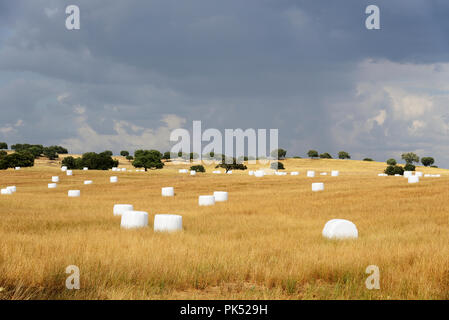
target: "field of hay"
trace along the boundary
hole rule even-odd
[[[416,168],[425,173],[440,173],[442,178],[422,178],[418,184],[409,184],[403,177],[377,177],[386,165],[382,163],[345,160],[327,160],[290,159],[283,161],[287,171],[301,171],[299,176],[266,176],[260,179],[248,175],[248,171],[217,175],[211,173],[214,167],[207,167],[207,173],[194,176],[178,174],[178,170],[189,165],[168,165],[162,170],[144,172],[117,172],[75,171],[71,178],[60,172],[58,161],[37,160],[34,168],[0,171],[0,186],[15,185],[18,191],[10,196],[0,196],[0,299],[449,299],[449,170],[433,168]],[[120,217],[113,217],[112,208],[116,203],[131,203],[135,209],[149,212],[149,228],[135,230],[120,230]],[[349,219],[357,225],[360,237],[356,240],[332,241],[324,239],[321,234],[324,223],[333,218]],[[153,233],[152,220],[156,213],[182,214],[184,231],[171,234]],[[198,207],[198,196],[219,190],[229,191],[229,201],[209,207]],[[81,275],[81,290],[69,290],[65,288],[66,268],[69,264],[79,266]],[[380,290],[367,290],[365,268],[376,264],[380,269]],[[161,198],[161,188],[165,186],[174,186],[175,198]],[[311,192],[311,182],[325,182],[325,192]],[[61,176],[57,189],[47,189],[52,175]],[[67,198],[68,189],[81,189],[81,198]],[[340,170],[340,177],[320,176],[320,171]],[[317,171],[316,178],[307,178],[305,173],[309,168]],[[111,175],[118,176],[118,184],[108,183]],[[83,185],[83,180],[94,180],[94,185]],[[125,159],[121,165],[131,168]],[[250,169],[264,167],[254,164]]]

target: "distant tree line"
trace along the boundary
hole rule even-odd
[[[106,152],[99,153],[91,152],[85,153],[80,157],[75,158],[71,156],[65,157],[62,161],[62,166],[66,166],[69,169],[80,170],[86,167],[92,170],[106,170],[110,169],[119,165],[119,161],[112,158],[111,152],[105,151]]]
[[[416,153],[410,152],[401,154],[401,159],[405,161],[405,165],[403,167],[397,164],[397,161],[393,158],[388,159],[386,162],[388,166],[387,167],[384,172],[389,175],[393,175],[398,174],[403,175],[403,171],[415,171],[416,167],[413,163],[419,163],[420,161],[426,167],[438,167],[433,165],[435,161],[433,157],[424,157],[420,158]]]
[[[54,146],[44,147],[43,145],[37,144],[13,144],[15,145],[11,145],[11,149],[17,152],[27,152],[31,153],[34,157],[35,158],[42,156],[44,156],[51,160],[53,160],[57,159],[59,154],[67,154],[68,152],[69,151],[65,148],[60,146]]]
[[[34,165],[34,161],[35,159],[34,155],[29,152],[15,152],[11,154],[8,155],[6,151],[1,150],[0,153],[0,170],[5,170],[9,168],[22,167],[31,167]]]

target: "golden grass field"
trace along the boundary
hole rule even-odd
[[[248,175],[248,171],[217,175],[211,173],[213,167],[207,167],[207,173],[194,176],[178,174],[178,170],[189,165],[168,165],[162,170],[145,172],[117,172],[75,171],[71,178],[60,172],[58,161],[37,160],[34,168],[0,171],[0,186],[17,185],[17,193],[0,198],[0,299],[449,299],[449,170],[416,168],[425,173],[440,173],[442,178],[422,178],[419,184],[409,184],[403,177],[377,177],[385,167],[385,163],[344,160],[326,160],[290,159],[283,161],[287,171],[300,170],[300,176],[266,176],[260,179]],[[131,203],[135,209],[149,212],[149,228],[135,230],[120,230],[120,217],[113,217],[112,208],[116,203]],[[357,225],[360,237],[356,240],[332,241],[324,239],[321,234],[324,223],[333,218],[349,219]],[[153,233],[152,220],[156,213],[182,214],[184,231],[177,233]],[[198,196],[219,190],[229,191],[229,201],[210,207],[198,207]],[[69,290],[65,288],[67,265],[79,266],[81,274],[81,290]],[[365,286],[367,265],[377,265],[380,269],[380,290],[368,290]],[[340,177],[322,176],[306,178],[306,169],[321,171],[340,170]],[[161,188],[165,186],[174,186],[175,198],[161,198]],[[325,182],[325,192],[311,192],[311,182]],[[61,180],[57,189],[47,189],[52,175],[59,175]],[[81,198],[67,198],[68,189],[81,189]],[[111,175],[119,176],[118,184],[108,183]],[[82,185],[86,179],[95,181],[93,185]],[[126,160],[121,159],[121,166],[131,167]],[[251,165],[251,169],[265,166]]]

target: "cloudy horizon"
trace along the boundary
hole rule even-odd
[[[346,150],[355,159],[372,158],[378,161],[399,157],[403,152],[416,152],[420,157],[433,156],[437,166],[449,168],[449,60],[448,23],[449,3],[438,0],[413,0],[405,2],[347,0],[343,6],[335,1],[300,1],[282,0],[216,1],[94,1],[21,0],[0,3],[0,140],[9,143],[34,143],[64,146],[74,153],[92,151],[150,149],[169,150],[171,130],[182,127],[191,130],[193,120],[201,120],[204,128],[279,129],[279,146],[287,150],[287,156],[305,156],[309,149],[331,153],[335,158],[339,150]],[[381,9],[381,30],[365,29],[365,8],[373,3]],[[65,7],[72,4],[79,6],[81,13],[81,30],[67,31]]]

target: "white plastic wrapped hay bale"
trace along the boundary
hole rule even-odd
[[[15,170],[20,170],[22,168],[20,167],[15,167]]]
[[[67,166],[62,166],[61,169],[62,173],[63,172],[67,171]]]
[[[87,167],[83,167],[83,171],[88,171],[90,169]]]
[[[132,211],[134,210],[133,205],[129,204],[115,204],[113,208],[113,215],[115,216],[119,215],[121,216],[124,212],[128,211]]]
[[[419,177],[417,176],[411,175],[413,176],[409,176],[408,179],[408,183],[418,183],[419,181]]]
[[[338,176],[339,176],[339,171],[337,170],[332,170],[331,172],[331,176],[335,177]]]
[[[257,177],[263,177],[265,174],[266,173],[262,170],[257,170],[254,172],[254,176]]]
[[[186,169],[179,169],[178,172],[181,173],[188,173],[188,170]]]
[[[252,175],[250,176],[254,175],[254,171],[252,170],[251,169],[248,173],[248,175]]]
[[[441,174],[434,174],[436,175],[432,175],[432,177],[441,177]]]
[[[163,187],[161,191],[162,196],[169,197],[175,196],[174,195],[174,188],[172,187]]]
[[[72,176],[73,174],[72,170],[66,170],[66,175],[68,176]]]
[[[91,180],[85,180],[84,183],[84,185],[89,185],[93,184],[93,181]]]
[[[51,181],[57,183],[55,182],[59,182],[59,177],[57,176],[52,176],[52,177]]]
[[[324,183],[317,182],[319,183],[312,183],[312,191],[316,192],[319,191],[323,191],[324,189]]]
[[[80,190],[69,190],[68,193],[68,197],[80,197]]]
[[[378,176],[389,176],[387,174],[383,173],[379,173]]]
[[[11,195],[14,193],[10,192],[12,191],[6,188],[2,188],[4,189],[1,189],[0,193],[2,194],[0,195]]]
[[[15,193],[17,190],[16,186],[8,186],[5,188],[9,190],[13,193]]]
[[[405,178],[407,178],[413,174],[413,172],[411,171],[404,171],[403,176]]]
[[[358,232],[357,228],[353,222],[343,219],[332,219],[326,223],[322,231],[323,237],[330,239],[345,239],[358,238]]]
[[[229,172],[225,172],[228,174],[232,174],[234,172],[231,170],[227,171]]]
[[[182,229],[182,216],[178,215],[166,214],[156,214],[154,218],[154,231],[157,232],[170,232],[181,231]]]
[[[122,213],[121,220],[121,227],[126,229],[137,228],[147,227],[148,225],[148,213],[143,211],[125,211]]]
[[[110,179],[110,183],[117,183],[118,181],[118,180],[117,176],[111,176]]]
[[[323,176],[328,174],[326,173],[328,172],[321,172],[320,175],[324,175]]]
[[[191,176],[196,175],[196,171],[195,170],[191,170],[190,173]]]
[[[393,175],[396,176],[400,177],[402,175],[398,174]]]
[[[296,175],[294,176],[299,175],[299,172],[295,171],[294,171],[289,174],[294,175]]]
[[[57,184],[55,183],[49,183],[48,186],[49,189],[52,189],[57,187]]]
[[[307,177],[315,177],[315,171],[309,170],[307,172]]]
[[[215,191],[213,195],[214,195],[215,201],[216,202],[224,202],[228,200],[228,192],[220,191]]]
[[[431,177],[431,174],[424,174],[424,177]]]
[[[112,167],[111,171],[115,172],[116,170],[117,172],[117,167]]]
[[[200,195],[198,200],[199,206],[207,206],[214,205],[215,203],[215,197],[212,195]]]
[[[122,172],[126,172],[126,168],[122,168],[121,170]]]
[[[221,171],[217,170],[213,171],[214,174],[221,174]]]
[[[422,177],[423,176],[423,172],[415,172],[415,176]]]

